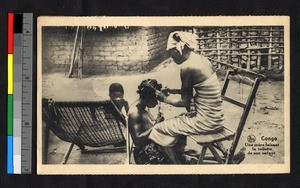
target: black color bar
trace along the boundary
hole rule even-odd
[[[22,33],[23,27],[23,14],[15,14],[14,17],[14,33]]]

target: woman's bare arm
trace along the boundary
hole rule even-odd
[[[161,91],[166,94],[168,93],[171,94],[181,94],[181,89],[174,89],[166,88]]]
[[[180,91],[181,91],[181,99],[173,99],[164,95],[164,93],[157,91],[156,93],[158,97],[161,101],[176,107],[184,107],[188,108],[190,104],[190,100],[193,94],[193,87],[192,82],[193,84],[191,69],[183,69],[185,70],[181,70],[181,77],[182,87]]]

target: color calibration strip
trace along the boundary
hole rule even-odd
[[[7,174],[18,174],[31,173],[31,165],[32,117],[32,22],[33,15],[29,13],[19,14],[9,13],[8,16],[8,86],[7,121]]]
[[[8,85],[7,106],[7,172],[8,174],[12,174],[14,173],[13,146],[13,56],[14,48],[13,50],[14,44],[14,14],[9,12],[8,17],[8,67]]]

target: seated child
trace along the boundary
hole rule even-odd
[[[149,111],[149,108],[154,108],[158,103],[157,98],[156,100],[155,90],[161,90],[161,84],[158,84],[156,80],[149,79],[143,81],[138,87],[139,99],[136,100],[130,107],[128,115],[128,126],[130,134],[135,145],[134,151],[133,151],[135,163],[138,164],[169,164],[170,162],[166,156],[164,152],[162,147],[148,139],[148,135],[149,135],[153,126],[157,123],[163,121],[164,118],[159,116],[155,119]]]
[[[127,115],[129,108],[128,102],[124,99],[124,89],[122,85],[118,83],[112,83],[109,88],[109,94],[110,98],[112,101],[117,107],[121,113],[125,116]]]

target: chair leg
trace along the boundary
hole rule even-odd
[[[222,142],[217,142],[216,144],[216,148],[220,150],[223,154],[225,158],[227,157],[228,153],[228,151],[225,147]]]
[[[134,147],[133,149],[133,143],[131,143],[129,149],[129,158],[131,158],[133,151]]]
[[[203,146],[202,151],[201,149],[201,153],[198,160],[197,164],[201,164],[202,163],[206,153],[207,147],[208,146]]]
[[[62,164],[66,164],[70,154],[74,146],[74,143],[71,143],[69,146],[68,150],[67,151],[64,156],[62,163]]]
[[[218,163],[223,164],[224,164],[223,160],[222,159],[215,149],[212,145],[210,145],[208,146],[210,150],[218,162]]]

